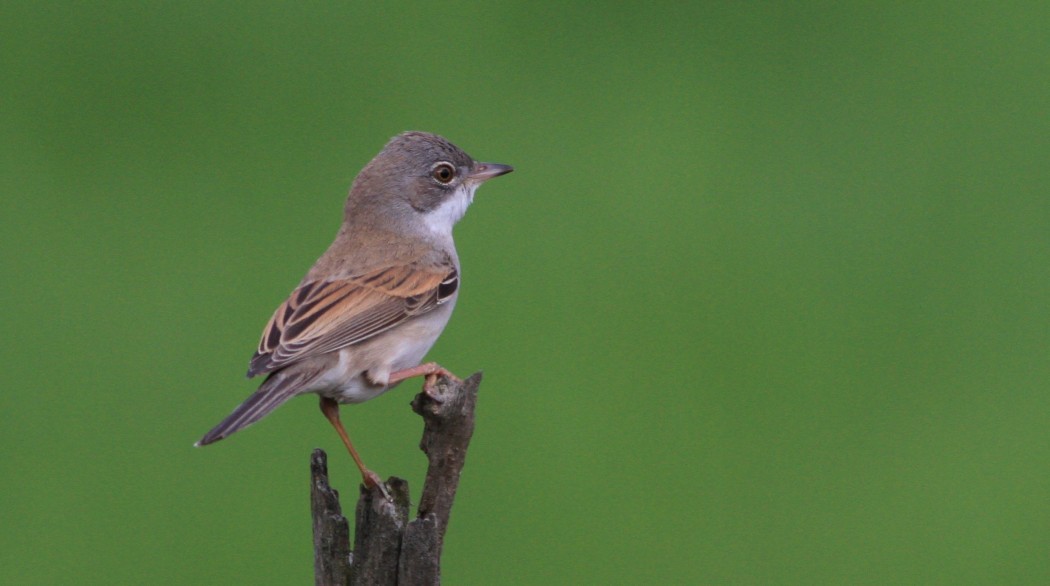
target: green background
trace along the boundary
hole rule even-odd
[[[391,136],[409,128],[441,133],[479,159],[514,164],[518,171],[484,186],[456,234],[465,277],[455,317],[430,356],[461,375],[484,369],[478,424],[446,543],[444,575],[447,584],[1044,584],[1050,582],[1050,81],[1050,7],[1045,2],[520,4],[496,0],[480,4],[262,3],[4,3],[0,11],[0,166],[4,387],[0,395],[0,582],[7,584],[307,584],[312,580],[308,484],[309,450],[327,448],[337,489],[354,495],[359,476],[311,398],[296,399],[251,429],[206,449],[191,444],[256,387],[242,375],[268,316],[333,238],[348,183]],[[417,448],[422,423],[408,408],[414,382],[343,414],[352,436],[373,470],[408,477],[417,496],[426,461]]]

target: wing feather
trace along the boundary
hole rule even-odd
[[[256,352],[252,358],[248,372],[249,377],[277,370],[291,363],[356,344],[385,331],[412,317],[432,310],[449,299],[458,288],[458,272],[450,262],[440,266],[403,265],[383,268],[348,278],[307,282],[300,285],[274,313],[265,328]]]

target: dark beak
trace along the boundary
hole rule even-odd
[[[479,182],[483,182],[489,179],[509,173],[514,170],[512,166],[493,163],[476,163],[473,167],[468,177],[472,180]]]

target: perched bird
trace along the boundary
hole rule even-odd
[[[372,399],[410,377],[426,376],[425,390],[441,375],[452,375],[436,363],[420,364],[449,321],[458,293],[461,271],[451,232],[473,200],[475,191],[484,181],[513,171],[511,166],[478,162],[442,137],[424,132],[407,132],[393,138],[353,181],[344,209],[344,219],[334,241],[268,321],[248,370],[248,377],[268,375],[260,387],[195,445],[214,443],[255,422],[292,397],[307,393],[318,393],[322,412],[336,429],[361,472],[366,486],[381,485],[378,476],[366,468],[339,420],[340,403],[357,403]]]

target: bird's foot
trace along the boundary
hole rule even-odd
[[[440,404],[444,402],[444,397],[441,396],[437,387],[437,381],[440,376],[446,376],[457,382],[461,382],[458,378],[445,371],[439,374],[438,373],[430,374],[425,377],[425,382],[423,386],[422,392],[433,401]]]
[[[424,391],[435,384],[437,377],[443,376],[447,377],[457,383],[461,383],[463,381],[443,367],[436,363],[430,362],[406,369],[400,370],[390,374],[388,384],[391,385],[416,376],[425,376]]]
[[[362,469],[362,481],[367,490],[378,489],[385,499],[392,502],[392,498],[386,488],[385,484],[377,474],[368,469]]]

